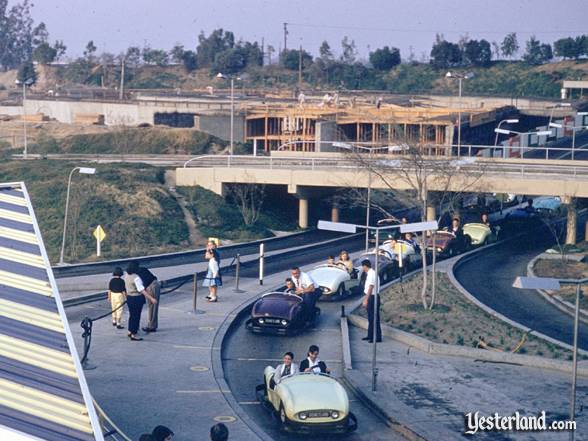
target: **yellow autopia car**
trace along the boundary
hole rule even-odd
[[[478,223],[469,223],[464,225],[463,230],[464,234],[470,235],[472,246],[479,246],[491,243],[496,242],[497,238],[497,234],[492,231],[491,228],[484,224]],[[498,225],[495,230],[499,231],[500,227]]]
[[[344,434],[357,429],[357,419],[349,410],[349,401],[347,393],[343,386],[333,377],[327,374],[307,373],[299,373],[282,379],[280,383],[276,385],[273,381],[275,368],[267,366],[264,371],[264,384],[257,387],[258,398],[267,408],[278,416],[282,429],[289,432],[312,433],[329,433]]]

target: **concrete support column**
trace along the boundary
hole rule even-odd
[[[426,220],[429,221],[433,221],[437,219],[436,212],[436,207],[433,205],[429,205],[427,206],[426,215]]]
[[[574,198],[570,198],[569,202],[567,205],[567,216],[566,235],[566,239],[565,243],[568,245],[576,245],[577,229],[577,213],[576,202]]]
[[[306,198],[300,198],[299,201],[299,227],[303,229],[309,228],[308,227],[308,199]]]
[[[588,241],[588,221],[586,221],[585,228],[585,237],[584,239],[587,243]]]
[[[331,210],[331,221],[334,222],[339,222],[339,209],[337,206],[333,206]]]

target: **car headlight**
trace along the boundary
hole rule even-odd
[[[287,326],[288,325],[288,321],[284,319],[285,320],[281,320],[281,324],[284,326]]]
[[[263,318],[259,318],[258,321],[259,324],[263,324],[265,323],[265,319]]]
[[[323,293],[329,293],[331,290],[327,287],[322,287],[321,289]]]
[[[337,411],[333,411],[331,412],[331,416],[334,420],[335,419],[339,418],[339,412]]]
[[[306,412],[300,412],[298,415],[299,419],[304,420],[306,420],[308,416],[308,413]]]

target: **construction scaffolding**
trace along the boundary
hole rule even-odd
[[[343,141],[369,144],[375,146],[381,146],[404,142],[412,142],[420,144],[448,145],[453,143],[460,109],[431,107],[407,107],[391,104],[359,104],[351,102],[347,105],[328,105],[323,102],[318,104],[294,103],[290,102],[255,105],[249,105],[243,110],[246,116],[246,140],[256,142],[259,149],[263,149],[267,152],[278,149],[284,149],[311,152],[322,142],[333,141]],[[496,121],[496,109],[466,109],[461,111],[462,129],[490,123]]]

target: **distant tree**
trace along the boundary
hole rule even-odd
[[[139,47],[133,46],[128,48],[125,55],[125,60],[128,67],[134,68],[138,67],[141,63],[142,58],[141,55],[141,50]]]
[[[553,58],[553,54],[552,49],[550,44],[546,43],[541,43],[535,36],[531,36],[529,40],[526,43],[526,49],[524,54],[523,59],[526,63],[533,65],[537,65],[545,63],[549,61]]]
[[[273,45],[268,45],[266,50],[268,58],[268,65],[271,65],[272,63],[272,57],[273,55],[276,51]]]
[[[35,84],[37,79],[37,75],[33,63],[30,61],[26,61],[19,66],[17,73],[17,79],[21,84],[24,83],[28,86]]]
[[[170,50],[169,55],[171,59],[174,63],[182,63],[183,57],[185,50],[183,45],[179,43],[178,43]]]
[[[64,78],[73,83],[79,84],[83,84],[87,83],[92,76],[92,64],[85,58],[80,57],[67,65],[64,71]]]
[[[285,49],[280,55],[280,63],[288,69],[293,70],[297,70],[299,67],[300,51],[296,49]],[[302,49],[302,69],[309,67],[312,63],[313,59],[311,54]]]
[[[462,53],[458,45],[441,39],[438,39],[432,48],[430,56],[431,58],[431,65],[436,68],[446,68],[458,66],[462,60]]]
[[[63,42],[62,40],[56,40],[53,46],[53,47],[56,51],[55,60],[53,61],[57,61],[61,59],[65,54],[66,53],[67,47]]]
[[[213,73],[219,73],[217,72],[228,73],[234,73],[238,72],[242,70],[246,67],[246,60],[242,52],[237,48],[231,48],[223,51],[217,54],[213,63],[212,68]]]
[[[221,29],[216,29],[207,37],[203,32],[198,36],[199,43],[197,47],[197,62],[200,67],[210,67],[215,60],[216,56],[225,50],[233,48],[235,44],[234,34],[232,32]]]
[[[401,61],[400,52],[398,48],[386,46],[380,49],[377,49],[369,54],[369,60],[372,65],[375,69],[384,71],[389,70],[396,66],[400,64]]]
[[[319,48],[319,55],[321,59],[325,61],[330,61],[334,59],[333,54],[329,44],[326,40],[322,42],[320,47]]]
[[[492,52],[491,47],[489,42],[483,39],[479,41],[477,40],[470,40],[465,44],[464,53],[465,63],[476,66],[487,66],[491,63]]]
[[[95,54],[97,50],[97,48],[94,43],[91,39],[87,44],[83,53],[84,57],[90,62],[94,62],[95,60]]]
[[[519,46],[516,33],[513,32],[506,35],[503,40],[501,44],[501,51],[504,56],[510,59],[517,54],[518,50],[519,50]]]
[[[197,63],[197,56],[195,52],[190,50],[188,50],[183,52],[182,56],[182,60],[181,60],[183,64],[185,69],[189,72],[195,71],[198,66]]]
[[[500,59],[501,51],[499,43],[495,41],[492,41],[491,46],[492,44],[492,48],[493,56],[495,60],[499,60]]]
[[[355,62],[357,55],[357,51],[356,46],[354,40],[349,40],[346,35],[341,42],[342,50],[341,61],[346,64],[352,64]]]
[[[588,56],[588,35],[582,35],[576,37],[576,43],[578,50],[579,56]]]
[[[57,50],[46,42],[43,42],[36,47],[33,52],[32,57],[33,60],[41,64],[48,64],[52,62],[56,59],[57,54]]]
[[[143,61],[147,64],[156,65],[162,67],[167,66],[169,61],[167,52],[165,50],[157,49],[153,49],[149,47],[145,47],[142,52]]]
[[[246,41],[244,42],[239,42],[236,46],[237,49],[242,55],[244,57],[246,66],[263,66],[263,53],[260,46],[257,41],[252,43]]]
[[[583,50],[582,46],[577,44],[578,40],[571,37],[567,37],[558,40],[554,42],[553,47],[556,56],[563,57],[561,58],[578,59],[582,54]]]

